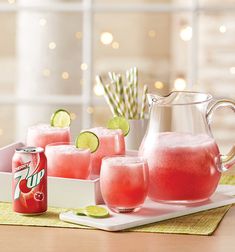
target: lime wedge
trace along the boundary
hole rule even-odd
[[[123,133],[124,136],[127,136],[130,130],[130,126],[128,121],[127,119],[123,117],[118,117],[116,116],[112,118],[108,121],[107,128],[110,129],[121,129]]]
[[[59,127],[62,128],[70,126],[71,120],[70,113],[67,111],[63,109],[60,109],[56,111],[52,114],[51,119],[51,126],[55,127]]]
[[[85,211],[84,211],[86,215],[91,217],[98,218],[104,218],[109,216],[109,213],[107,209],[103,207],[99,206],[87,206],[86,208],[85,206]]]
[[[86,209],[82,208],[78,208],[77,210],[76,208],[76,215],[80,215],[85,216],[86,215],[84,211]]]
[[[99,145],[99,139],[96,134],[92,133],[94,132],[87,131],[83,131],[78,135],[76,139],[75,144],[77,148],[88,149],[86,148],[90,149],[91,153],[95,152],[98,149]]]

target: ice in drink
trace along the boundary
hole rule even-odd
[[[28,128],[28,130],[26,142],[27,146],[35,146],[45,148],[46,145],[57,142],[70,142],[71,137],[70,134],[70,129],[69,127],[61,128],[57,127],[53,127],[48,124],[39,124]]]
[[[48,174],[50,176],[79,179],[86,179],[89,177],[91,168],[90,165],[90,158],[91,154],[89,149],[79,149],[74,146],[75,145],[60,143],[56,144],[46,145],[46,151]]]
[[[140,157],[115,156],[117,157],[107,157],[102,160],[102,164],[100,176],[100,182],[101,192],[104,200],[107,206],[111,209],[116,212],[130,212],[138,209],[143,203],[147,195],[148,191],[149,180],[148,167],[146,160]]]
[[[100,127],[90,129],[89,130],[97,135],[99,139],[99,146],[97,150],[93,153],[92,152],[91,158],[92,174],[98,175],[100,174],[101,162],[103,157],[117,155],[124,155],[125,153],[125,143],[124,136],[121,130],[119,129],[114,130],[101,127]]]
[[[140,148],[140,155],[144,156],[148,161],[150,179],[149,196],[152,200],[159,201],[179,201],[192,202],[204,200],[208,198],[212,195],[216,188],[221,175],[219,171],[221,164],[219,150],[215,141],[209,136],[205,134],[192,135],[192,134],[169,132],[152,135],[144,140]]]

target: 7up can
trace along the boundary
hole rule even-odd
[[[46,158],[44,154],[44,149],[39,147],[24,147],[16,149],[15,153],[12,160],[12,168],[13,180],[12,187],[13,209],[14,211],[21,214],[30,215],[41,214],[47,210],[47,179]]]

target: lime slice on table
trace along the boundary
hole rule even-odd
[[[130,130],[130,126],[128,120],[124,117],[120,117],[116,116],[112,118],[108,121],[107,128],[110,129],[121,129],[125,137],[126,136],[127,136]]]
[[[109,213],[107,209],[103,207],[99,206],[89,206],[85,207],[84,211],[86,215],[91,217],[98,218],[104,218],[109,216]]]
[[[71,120],[70,113],[67,111],[63,109],[60,109],[56,111],[52,114],[51,119],[51,126],[55,127],[59,127],[62,128],[70,126]]]
[[[76,139],[75,144],[77,148],[87,149],[88,148],[90,149],[91,153],[95,152],[98,149],[99,145],[99,139],[95,133],[88,131],[84,131],[80,133]]]
[[[86,215],[84,211],[84,208],[78,208],[77,207],[76,212],[77,215],[81,215],[85,216]]]

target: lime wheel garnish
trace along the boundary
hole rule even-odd
[[[51,119],[51,126],[56,127],[62,128],[69,127],[71,123],[71,118],[70,114],[67,110],[63,109],[60,109],[56,111],[52,114]]]
[[[107,128],[110,129],[121,129],[123,133],[124,136],[127,136],[130,130],[130,125],[128,121],[125,117],[120,117],[116,116],[112,118],[108,121]]]
[[[91,153],[95,152],[98,149],[99,145],[99,139],[96,134],[90,131],[82,131],[77,137],[75,142],[75,146],[78,148],[85,149],[90,149]]]

